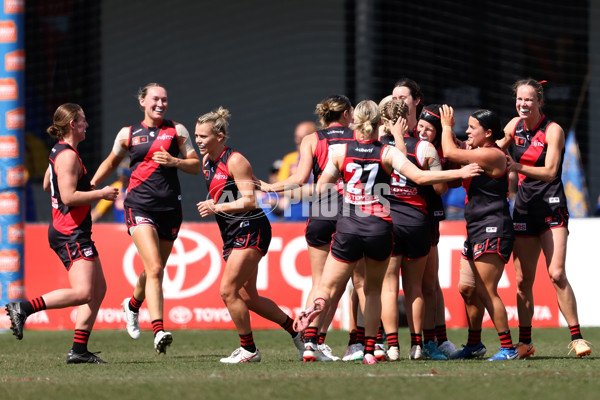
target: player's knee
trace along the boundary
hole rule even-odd
[[[458,287],[459,292],[463,298],[466,303],[469,303],[475,293],[475,287],[473,286],[465,285],[463,284],[459,284]]]

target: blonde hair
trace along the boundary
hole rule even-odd
[[[229,139],[228,132],[228,128],[229,124],[228,120],[231,116],[230,112],[226,109],[221,106],[217,110],[209,112],[199,117],[197,121],[197,125],[208,123],[213,123],[211,131],[215,134],[222,133],[225,139]]]
[[[360,131],[370,138],[376,130],[381,118],[377,104],[371,100],[364,100],[359,103],[354,110],[353,122],[349,128]]]
[[[399,99],[394,99],[393,97],[386,101],[387,97],[380,102],[379,106],[379,110],[381,117],[385,134],[391,134],[388,123],[395,124],[399,118],[406,118],[408,111],[408,106],[403,100]]]
[[[77,121],[78,113],[83,110],[78,104],[72,103],[65,103],[57,108],[54,114],[53,119],[53,125],[47,128],[47,132],[50,136],[61,140],[69,133],[70,125],[70,121]]]

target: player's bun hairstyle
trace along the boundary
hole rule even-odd
[[[482,109],[474,112],[471,116],[476,119],[485,130],[492,129],[492,137],[494,141],[504,138],[504,132],[502,128],[502,124],[499,116],[494,112],[490,110]]]
[[[77,121],[79,111],[83,111],[81,107],[77,104],[73,103],[65,103],[58,107],[54,114],[53,119],[53,124],[47,128],[47,132],[51,137],[56,138],[60,140],[64,138],[69,132],[70,124],[71,121]]]
[[[208,123],[213,123],[212,130],[214,134],[222,133],[225,139],[229,138],[228,134],[228,130],[229,124],[228,120],[231,116],[230,112],[226,109],[221,106],[217,110],[209,112],[199,117],[197,121],[197,125]]]
[[[315,109],[315,113],[318,117],[321,128],[325,128],[332,123],[339,121],[342,117],[344,111],[350,112],[352,106],[350,100],[345,95],[330,95],[317,104]]]
[[[408,111],[408,106],[403,100],[399,99],[395,99],[391,96],[388,96],[379,103],[379,110],[385,134],[390,135],[389,123],[394,124],[398,121],[399,118],[406,118]]]
[[[443,106],[439,104],[431,104],[424,107],[420,115],[420,119],[425,121],[431,124],[436,130],[436,140],[434,141],[438,141],[441,135],[442,129],[440,113],[439,109]]]
[[[370,139],[375,131],[376,133],[380,119],[380,115],[378,107],[376,103],[370,100],[364,100],[357,105],[354,111],[353,118],[353,122],[350,127],[352,129],[357,130],[365,134]]]

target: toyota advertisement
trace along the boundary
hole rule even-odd
[[[234,325],[219,295],[219,284],[225,264],[221,257],[221,240],[216,223],[184,223],[166,267],[163,285],[165,302],[164,317],[166,329],[234,329]],[[293,318],[302,308],[311,285],[311,276],[303,223],[273,223],[273,239],[268,253],[259,266],[257,287],[261,294],[272,299]],[[98,315],[95,329],[125,329],[124,314],[120,305],[123,299],[131,296],[137,277],[144,267],[123,224],[95,224],[92,236],[99,251],[108,286],[108,291]],[[25,294],[28,299],[56,289],[69,286],[67,272],[47,244],[47,225],[33,224],[25,227]],[[440,283],[445,294],[447,327],[466,327],[466,320],[463,302],[457,290],[460,254],[466,232],[464,221],[444,221],[441,225],[442,236],[439,244],[440,264]],[[600,325],[590,307],[597,303],[597,291],[586,287],[599,280],[585,278],[597,273],[598,268],[590,268],[567,259],[568,275],[577,295],[581,325]],[[534,288],[536,305],[534,327],[558,327],[562,323],[555,296],[541,256]],[[34,314],[27,319],[27,329],[72,329],[74,325],[75,307],[59,310],[48,310]],[[500,283],[499,292],[507,308],[510,326],[514,328],[518,326],[516,303],[516,289],[514,268],[511,260]],[[584,222],[572,221],[580,230],[571,226],[570,251],[573,257],[582,256],[577,246],[585,246],[585,241],[594,236],[584,233],[600,221],[592,219]],[[348,298],[346,294],[340,303],[333,328],[348,328]],[[251,312],[253,329],[274,329],[279,327]],[[143,329],[152,329],[145,303],[140,310],[140,324]],[[9,328],[10,322],[3,314],[0,318],[0,328]],[[493,327],[492,323],[486,314],[485,327]]]

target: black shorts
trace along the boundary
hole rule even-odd
[[[551,229],[561,227],[568,228],[569,214],[567,207],[559,207],[550,215],[545,216],[541,215],[524,214],[514,209],[513,214],[513,224],[515,235],[538,236],[545,231]]]
[[[431,224],[420,225],[416,226],[409,226],[397,224],[393,224],[394,242],[394,246],[392,254],[395,256],[400,256],[400,255],[412,260],[424,257],[428,255],[431,249],[432,243]]]
[[[498,254],[506,264],[509,260],[513,249],[514,240],[510,238],[493,237],[471,242],[467,239],[464,243],[462,254],[463,258],[470,260],[475,260],[484,254]]]
[[[267,224],[260,228],[240,232],[234,237],[229,238],[224,244],[222,253],[224,261],[226,261],[233,250],[239,249],[256,248],[263,256],[267,253],[271,240],[272,236],[270,224]]]
[[[144,211],[139,209],[125,208],[125,217],[128,230],[133,227],[140,225],[152,225],[157,231],[159,239],[171,241],[176,241],[182,222],[182,213],[181,209],[162,211]]]
[[[306,225],[305,233],[305,237],[308,245],[312,247],[318,247],[331,244],[333,235],[336,231],[337,220],[315,219],[309,218]]]
[[[389,234],[374,236],[363,236],[355,234],[343,233],[336,232],[333,236],[333,241],[331,247],[330,253],[336,260],[349,263],[357,261],[364,257],[370,258],[376,261],[384,261],[390,257],[393,247],[393,234]]]
[[[52,248],[61,260],[67,271],[69,271],[72,266],[73,262],[83,259],[91,261],[95,260],[98,256],[98,252],[92,240],[91,239],[80,239],[81,240],[77,241],[64,242]]]

